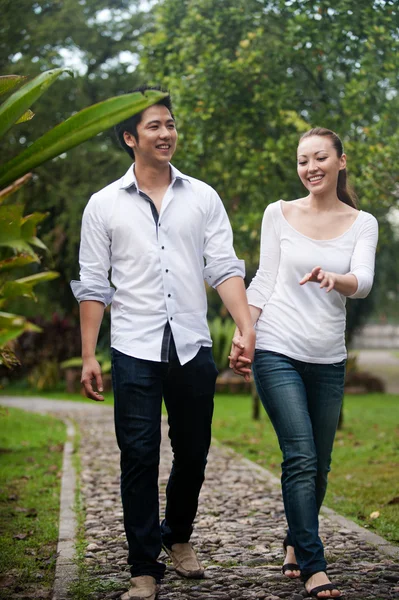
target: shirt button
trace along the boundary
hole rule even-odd
[[[164,246],[160,247],[163,249],[164,249]]]
[[[171,296],[171,294],[168,294],[169,299]]]
[[[167,269],[165,269],[165,271],[167,274],[169,270]]]
[[[161,223],[158,224],[160,228],[161,224]]]
[[[172,318],[171,316],[170,321],[173,321],[173,317]]]

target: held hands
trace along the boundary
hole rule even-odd
[[[83,362],[81,381],[84,387],[86,396],[96,401],[103,401],[104,397],[98,392],[103,392],[103,385],[101,372],[101,368],[97,360],[93,356],[92,358],[84,359]],[[95,381],[95,386],[98,391],[93,390],[93,384]]]
[[[298,284],[302,285],[308,282],[315,282],[320,283],[320,288],[326,288],[327,293],[334,289],[336,285],[337,281],[337,275],[336,273],[324,271],[320,266],[315,266],[311,272],[306,274]]]
[[[229,365],[235,373],[243,377],[245,381],[250,382],[251,366],[254,356],[255,340],[255,331],[253,328],[247,332],[241,333],[239,329],[236,328],[229,357]]]

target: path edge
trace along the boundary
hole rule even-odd
[[[52,600],[66,600],[69,598],[68,591],[72,583],[76,581],[78,577],[78,567],[75,558],[75,548],[77,525],[76,515],[74,510],[76,486],[77,481],[76,470],[73,463],[75,428],[72,422],[68,419],[64,419],[67,429],[67,440],[64,446],[61,487],[60,499],[59,530],[57,548],[57,556]]]

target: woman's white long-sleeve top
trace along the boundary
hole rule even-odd
[[[376,245],[378,240],[378,222],[371,214],[361,211],[350,228],[340,236],[326,240],[315,240],[300,233],[289,224],[282,213],[282,200],[268,205],[265,211],[262,223],[260,263],[259,268],[247,291],[248,303],[262,310],[256,325],[257,339],[256,348],[277,352],[301,361],[322,364],[337,363],[346,358],[345,336],[346,316],[346,297],[333,289],[328,293],[316,283],[298,284],[304,275],[316,266],[321,266],[323,270],[343,274],[351,273],[357,277],[358,288],[351,298],[365,298],[370,291],[373,283]]]

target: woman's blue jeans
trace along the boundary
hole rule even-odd
[[[121,454],[121,491],[125,528],[129,551],[128,560],[132,576],[151,575],[158,581],[164,576],[165,565],[158,561],[162,543],[167,546],[188,541],[192,532],[211,439],[211,425],[217,372],[210,347],[201,347],[195,358],[181,366],[172,342],[169,363],[133,358],[112,348],[112,370],[116,435]],[[159,518],[158,479],[161,433],[161,412],[162,396],[168,412],[169,434],[173,451],[173,464],[166,490],[166,505],[165,518],[160,527]]]
[[[323,546],[318,533],[318,514],[326,492],[328,472],[330,471],[331,455],[342,403],[345,374],[345,360],[337,364],[319,364],[302,362],[271,351],[256,350],[253,371],[258,393],[276,432],[283,457],[282,468],[282,488],[285,511],[288,525],[287,544],[294,546],[297,560],[304,580],[308,579],[312,573],[326,570]]]

